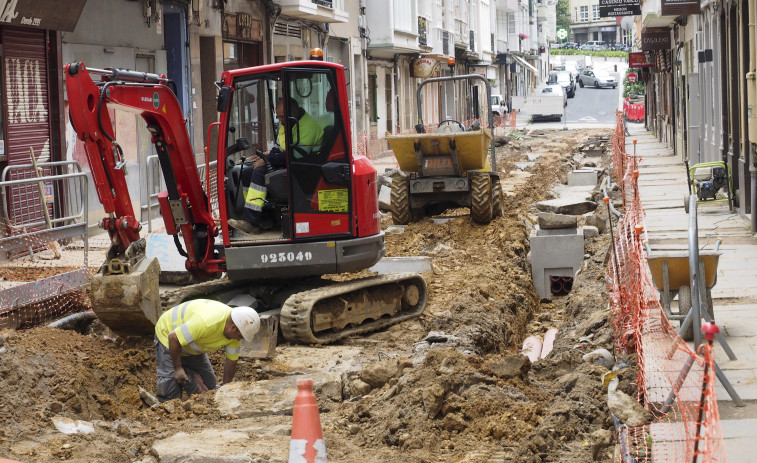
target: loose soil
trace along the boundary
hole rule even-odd
[[[399,230],[390,226],[385,240],[389,256],[429,255],[434,270],[424,275],[429,287],[429,303],[422,317],[367,336],[350,338],[338,346],[321,349],[323,356],[334,356],[339,349],[359,349],[356,366],[345,373],[342,397],[327,403],[318,398],[330,462],[359,462],[402,461],[411,462],[557,461],[564,462],[610,461],[615,441],[602,378],[607,368],[584,361],[582,355],[598,348],[612,349],[612,331],[607,304],[605,272],[609,238],[606,233],[587,241],[585,262],[569,296],[539,299],[531,283],[528,237],[536,218],[535,202],[550,198],[550,185],[565,182],[566,173],[577,166],[572,156],[581,142],[607,131],[536,132],[496,149],[507,195],[505,214],[488,225],[474,224],[463,209],[446,212],[450,220],[439,225],[428,218]],[[96,322],[86,334],[43,327],[0,334],[0,456],[25,461],[151,461],[151,443],[181,431],[240,428],[240,419],[220,413],[210,393],[149,408],[140,399],[138,386],[154,392],[155,364],[152,339],[113,340]],[[284,344],[274,359],[240,363],[236,381],[257,381],[307,369],[310,359],[296,355],[303,347]],[[526,335],[542,336],[549,327],[560,328],[552,354],[533,364],[518,353]],[[58,416],[94,423],[94,434],[63,435],[53,427],[52,418]],[[621,370],[621,390],[635,395],[634,371]],[[527,161],[525,153],[541,153],[527,173],[519,172],[514,162]],[[223,366],[223,355],[217,352],[210,357],[220,377]],[[258,417],[261,422],[289,423],[291,417]],[[381,223],[387,228],[391,219],[384,213]]]

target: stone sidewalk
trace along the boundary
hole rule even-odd
[[[717,392],[721,423],[728,460],[735,462],[757,462],[757,453],[753,449],[753,443],[757,441],[757,365],[754,361],[757,350],[757,249],[757,239],[750,231],[749,221],[728,210],[727,203],[699,205],[698,217],[699,249],[713,250],[718,237],[722,240],[717,279],[712,291],[715,318],[720,329],[738,359],[730,361],[716,341],[716,361],[747,406],[736,407],[725,389],[718,383]],[[646,214],[646,222],[651,250],[687,250],[689,218],[684,209],[684,198],[688,193],[686,172],[683,162],[674,156],[673,151],[660,142],[640,124],[629,124],[629,134],[626,138],[626,152],[633,153],[633,139],[637,140],[636,153],[642,157],[639,169],[639,192]]]

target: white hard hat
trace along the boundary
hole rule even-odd
[[[246,342],[251,342],[260,328],[260,318],[257,312],[250,307],[241,306],[239,307],[232,308],[231,315],[232,320],[239,330]]]

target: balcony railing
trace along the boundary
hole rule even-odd
[[[428,33],[428,23],[427,19],[421,16],[418,16],[418,39],[419,45],[425,46],[428,45],[428,41],[427,37]]]
[[[329,8],[333,8],[333,1],[331,0],[312,0],[312,3],[314,3],[321,6]]]

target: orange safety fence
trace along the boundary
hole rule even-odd
[[[696,461],[701,463],[726,461],[726,457],[722,437],[715,390],[715,376],[711,346],[703,345],[697,354],[681,339],[665,314],[650,274],[643,242],[646,238],[645,215],[638,193],[638,165],[640,158],[626,152],[624,132],[622,126],[622,113],[618,113],[618,127],[613,134],[613,172],[623,194],[624,212],[618,223],[607,271],[612,321],[615,332],[615,354],[635,354],[638,371],[638,399],[653,415],[653,421],[646,425],[628,428],[622,425],[618,433],[622,453],[620,461],[661,462]]]

